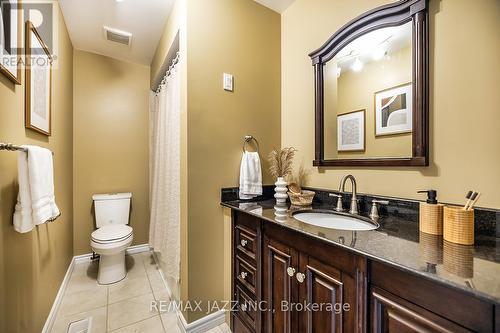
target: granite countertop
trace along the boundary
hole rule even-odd
[[[287,207],[287,217],[276,219],[274,206],[275,199],[264,200],[252,202],[236,200],[221,202],[223,206],[241,211],[278,225],[309,235],[347,249],[371,259],[386,263],[409,272],[421,276],[474,295],[480,298],[500,304],[500,239],[494,236],[476,235],[475,246],[464,246],[443,241],[442,237],[423,233],[419,231],[418,223],[401,215],[391,215],[383,216],[377,221],[380,225],[379,229],[368,231],[351,231],[331,229],[306,224],[292,217],[292,213],[300,208]],[[311,209],[333,209],[332,205],[314,202]]]

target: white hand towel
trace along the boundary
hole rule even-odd
[[[54,220],[61,214],[55,202],[53,175],[53,163],[51,150],[35,146],[23,146],[29,152],[20,151],[18,155],[18,166],[19,188],[18,201],[15,208],[14,219],[14,227],[16,231],[23,233],[31,231],[35,226]]]
[[[258,152],[245,152],[242,157],[240,169],[240,178],[239,199],[251,199],[257,196],[262,195],[262,174],[261,169],[260,158]]]

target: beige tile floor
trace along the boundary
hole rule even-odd
[[[98,262],[92,262],[76,264],[71,276],[66,290],[57,313],[51,333],[66,333],[70,324],[92,316],[92,333],[128,333],[132,332],[143,333],[178,333],[176,313],[172,312],[159,313],[150,309],[151,301],[156,300],[168,301],[168,295],[151,252],[145,252],[126,256],[127,270],[127,277],[123,280],[110,286],[100,286],[96,280],[97,276]],[[208,331],[210,333],[225,333],[230,331],[228,325],[224,324]]]

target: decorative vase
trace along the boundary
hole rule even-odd
[[[285,222],[288,216],[288,208],[286,203],[279,203],[281,204],[276,204],[274,207],[275,213],[274,211],[275,216],[275,220],[279,222]]]
[[[288,196],[287,193],[288,189],[287,188],[287,183],[284,179],[284,177],[278,177],[277,181],[275,183],[276,187],[275,188],[275,194],[274,196],[278,205],[287,203],[286,202],[286,200]]]

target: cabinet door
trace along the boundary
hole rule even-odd
[[[294,249],[266,237],[264,238],[263,261],[263,299],[268,310],[264,316],[264,332],[276,333],[287,332],[296,332],[296,316],[285,307],[296,302],[297,296],[297,291],[294,274],[297,270],[298,258],[297,253]]]
[[[450,321],[387,292],[379,288],[373,287],[371,293],[371,323],[372,327],[371,331],[375,333],[387,332],[394,333],[414,333],[418,332],[425,333],[445,333],[472,332]]]
[[[299,302],[305,306],[298,312],[300,332],[319,332],[323,333],[332,332],[343,332],[343,327],[344,313],[342,306],[345,300],[345,286],[342,280],[342,272],[331,266],[325,264],[301,252],[299,261],[300,271],[298,274],[304,274],[297,279],[299,286]]]

